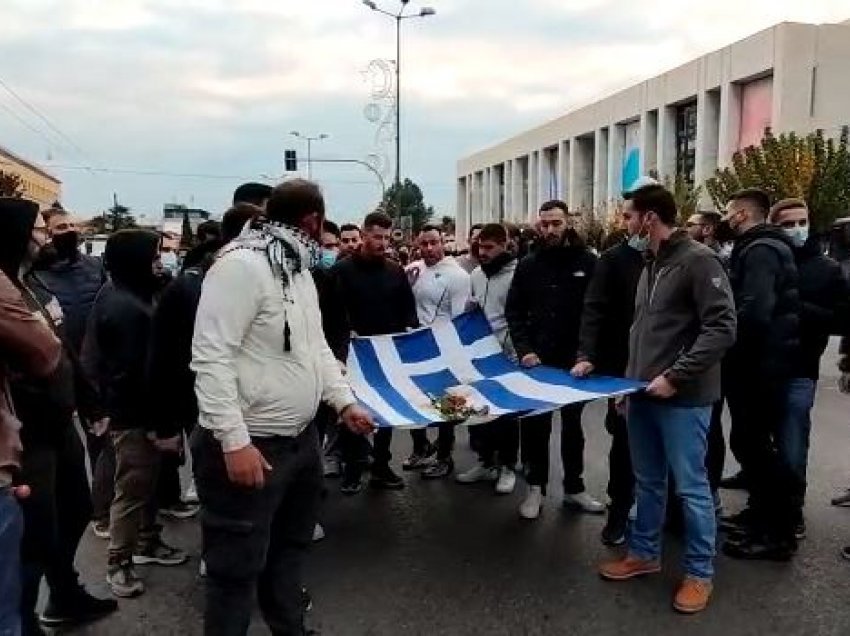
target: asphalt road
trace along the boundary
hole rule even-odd
[[[850,564],[839,557],[838,550],[850,541],[850,510],[829,507],[829,498],[850,484],[850,399],[835,389],[834,354],[828,354],[816,404],[807,513],[809,536],[796,559],[788,564],[742,563],[718,557],[714,599],[706,613],[692,617],[677,616],[671,609],[671,598],[680,573],[678,563],[681,545],[668,539],[662,575],[620,584],[604,583],[596,574],[595,565],[612,553],[598,541],[604,518],[567,513],[560,508],[559,462],[553,462],[552,489],[542,519],[530,524],[517,516],[523,486],[513,496],[498,497],[486,486],[460,486],[449,480],[433,484],[408,475],[408,488],[402,492],[365,492],[357,498],[342,498],[332,483],[323,518],[328,538],[314,549],[308,569],[308,584],[316,601],[310,624],[325,636],[627,635],[632,636],[845,636],[850,634]],[[149,592],[139,599],[122,601],[119,614],[73,633],[87,636],[201,634],[202,583],[197,576],[199,532],[195,521],[168,524],[166,539],[189,549],[194,557],[187,567],[144,569]],[[601,404],[590,407],[583,420],[588,438],[586,480],[590,491],[600,497],[605,491],[609,439],[603,428]],[[85,579],[104,594],[105,544],[87,533],[78,560]],[[473,461],[462,433],[456,458],[463,469]],[[410,448],[409,435],[400,433],[395,439],[396,461]],[[744,503],[739,493],[724,493],[727,509],[736,510]],[[250,634],[269,633],[257,618]]]

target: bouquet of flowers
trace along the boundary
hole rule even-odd
[[[429,395],[432,407],[439,413],[444,420],[449,421],[464,421],[474,417],[480,417],[488,415],[490,409],[486,406],[477,409],[468,396],[464,394],[461,387],[454,387],[441,396]]]

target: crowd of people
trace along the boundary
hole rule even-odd
[[[312,182],[292,179],[275,188],[251,183],[239,187],[221,223],[205,222],[175,277],[163,267],[158,233],[126,229],[109,236],[103,260],[82,254],[74,216],[58,206],[42,214],[33,202],[0,198],[0,383],[0,634],[40,634],[42,627],[72,626],[116,612],[116,600],[95,598],[80,581],[73,560],[86,527],[108,542],[106,579],[114,597],[131,598],[146,592],[137,565],[181,566],[188,553],[164,542],[158,514],[187,519],[201,509],[206,635],[245,635],[255,599],[273,634],[305,634],[304,556],[311,542],[324,536],[319,517],[322,490],[337,478],[342,495],[355,496],[365,488],[403,490],[406,479],[392,468],[392,428],[376,428],[369,412],[359,406],[346,377],[350,338],[402,333],[480,309],[509,359],[526,368],[547,364],[581,378],[597,373],[646,381],[642,393],[608,401],[604,424],[611,437],[607,503],[589,494],[584,483],[583,403],[560,410],[560,451],[564,506],[607,517],[600,539],[624,553],[598,567],[604,580],[622,581],[660,571],[663,527],[677,525],[684,536],[683,576],[673,606],[684,614],[702,611],[711,597],[716,545],[732,558],[789,561],[806,535],[804,511],[809,437],[820,363],[830,336],[847,332],[849,289],[839,265],[824,254],[819,236],[809,235],[809,212],[803,200],[772,201],[757,188],[733,195],[724,213],[696,213],[681,229],[674,196],[649,178],[625,194],[619,239],[600,255],[583,240],[576,215],[558,200],[541,205],[533,233],[499,222],[472,226],[465,254],[448,254],[443,227],[425,224],[409,246],[395,244],[392,219],[380,210],[341,228],[327,219],[321,189]],[[468,429],[476,463],[455,469],[455,422],[413,432],[401,469],[430,480],[453,476],[459,484],[490,482],[498,495],[509,495],[525,480],[519,515],[532,522],[546,510],[552,413],[503,417]],[[721,488],[748,489],[748,506],[734,514],[722,514]],[[741,471],[725,479],[724,404],[731,414],[730,446]],[[179,467],[191,453],[192,483],[182,488]],[[45,609],[35,614],[42,578],[50,591]]]

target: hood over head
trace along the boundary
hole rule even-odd
[[[39,208],[36,203],[18,198],[0,197],[0,268],[12,281],[19,280],[19,271],[26,256]]]
[[[107,241],[104,254],[104,264],[114,283],[131,291],[144,296],[150,296],[158,287],[157,279],[153,272],[152,265],[155,258],[158,253],[161,239],[157,233],[144,230],[122,230],[111,235]]]

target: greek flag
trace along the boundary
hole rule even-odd
[[[573,378],[567,371],[547,367],[521,368],[504,354],[483,312],[475,311],[444,322],[404,334],[356,338],[352,341],[348,363],[349,380],[358,399],[374,415],[377,425],[385,427],[410,428],[423,427],[450,419],[432,403],[432,399],[450,395],[459,396],[477,413],[465,420],[466,425],[485,422],[506,414],[524,415],[552,411],[568,404],[628,394],[641,389],[645,383],[608,377]]]

